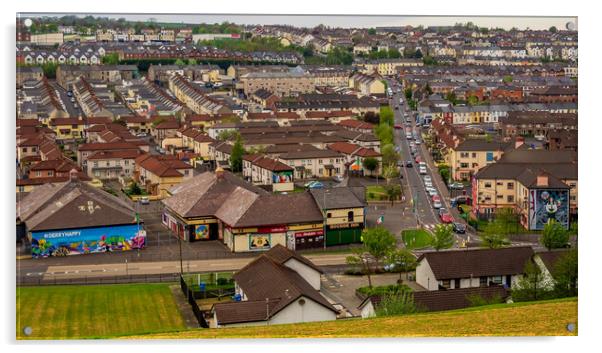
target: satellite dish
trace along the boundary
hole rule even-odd
[[[571,21],[567,22],[565,26],[567,30],[571,31],[575,30],[575,23]]]

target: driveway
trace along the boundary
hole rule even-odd
[[[356,289],[368,285],[367,276],[355,276],[340,274],[332,274],[326,273],[322,278],[322,292],[336,303],[340,304],[346,308],[348,312],[355,316],[361,315],[358,307],[362,302],[355,294]],[[396,284],[400,274],[394,273],[389,273],[385,274],[372,275],[372,282],[373,286],[379,286]],[[402,278],[404,279],[404,284],[406,284],[415,291],[424,291],[425,289],[414,282],[409,282],[405,280],[405,273]]]

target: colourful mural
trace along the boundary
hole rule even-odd
[[[287,183],[292,182],[293,178],[293,172],[291,171],[282,171],[284,172],[273,173],[272,176],[272,181],[274,184],[281,183]]]
[[[271,248],[271,235],[269,234],[250,234],[249,237],[249,249],[252,250],[267,250]]]
[[[569,225],[569,191],[567,190],[534,189],[530,191],[529,205],[530,229],[535,230],[539,230],[543,229],[550,219],[554,219],[568,229]]]
[[[195,225],[195,240],[204,240],[209,239],[209,225],[203,224],[199,225]]]
[[[103,252],[116,251],[123,251],[144,248],[146,240],[146,232],[137,224],[108,227],[87,228],[58,231],[48,231],[32,232],[32,257],[63,256]]]

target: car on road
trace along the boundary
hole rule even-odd
[[[440,208],[439,211],[439,216],[442,222],[447,224],[452,223],[453,223],[453,218],[449,212],[444,208]]]
[[[450,201],[451,203],[457,205],[466,204],[470,204],[470,198],[471,197],[462,195],[452,198]]]
[[[397,124],[393,126],[395,127],[393,128],[398,129],[402,129],[402,126],[398,124]]]
[[[432,180],[432,179],[430,175],[425,175],[423,178],[425,182],[429,181],[430,183]]]
[[[413,164],[411,160],[409,160],[405,162],[405,166],[409,168],[412,168],[413,166]]]
[[[441,201],[439,200],[435,201],[433,201],[433,208],[436,209],[440,209],[442,206]]]
[[[333,179],[334,181],[339,183],[343,181],[344,179],[342,175],[337,175],[333,176]]]
[[[68,97],[72,97],[73,95],[72,91],[68,90],[70,91],[66,91],[68,92],[66,93]]]
[[[139,199],[139,203],[143,205],[148,205],[150,203],[148,197],[142,197]]]
[[[428,187],[433,187],[433,185],[431,181],[424,181],[425,186]]]
[[[449,186],[451,189],[460,190],[464,189],[464,184],[457,182],[452,182],[454,183],[449,184]]]
[[[399,106],[395,106],[394,110],[395,108],[395,110],[399,110]]]
[[[406,134],[406,138],[407,140],[411,140],[412,139],[412,135],[410,134]]]
[[[465,234],[466,232],[466,225],[458,222],[454,222],[453,225],[453,231],[456,233],[461,234]]]
[[[421,140],[417,139],[416,138],[415,143],[416,145],[420,145],[421,144]]]
[[[431,187],[426,187],[425,189],[426,191],[431,197],[438,194],[437,190],[435,188]]]
[[[421,160],[420,156],[416,156],[415,161],[417,164],[420,164]]]
[[[73,97],[71,97],[70,100],[73,104],[75,102],[75,98]]]
[[[419,166],[419,172],[422,176],[423,175],[427,174],[427,172],[426,168],[421,166],[420,168]]]

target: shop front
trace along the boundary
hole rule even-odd
[[[341,223],[339,224],[332,224],[326,226],[326,246],[345,245],[345,244],[360,243],[361,241],[361,235],[364,228],[364,223]]]
[[[323,223],[316,223],[316,224],[292,226],[288,226],[287,239],[287,247],[292,250],[317,249],[324,248],[325,241]]]
[[[167,211],[162,214],[162,224],[166,227],[176,236],[183,240],[192,242],[196,241],[213,240],[221,239],[219,234],[218,223],[217,219],[212,217],[201,218],[183,219],[174,215]]]
[[[286,242],[287,228],[286,226],[279,226],[248,228],[231,228],[225,225],[224,238],[224,243],[234,252],[251,252],[268,250],[277,244],[287,246]]]

